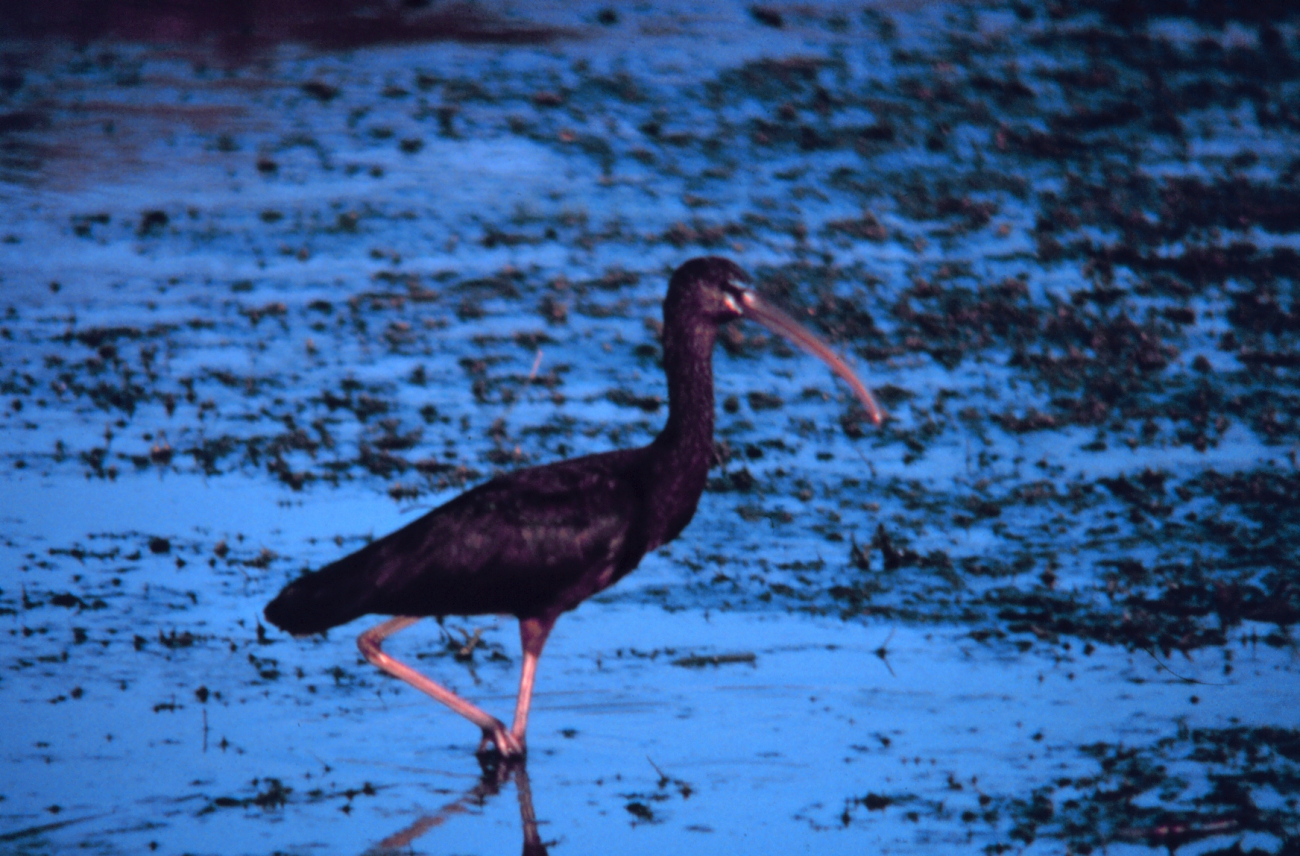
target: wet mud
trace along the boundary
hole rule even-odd
[[[0,48],[0,534],[5,708],[18,713],[2,745],[13,776],[0,792],[0,842],[16,851],[304,852],[322,841],[364,852],[410,823],[416,852],[516,850],[578,852],[613,835],[628,852],[686,845],[726,851],[753,829],[774,845],[828,850],[1291,853],[1298,845],[1296,624],[1300,621],[1300,391],[1300,18],[1285,4],[1055,2],[916,6],[541,7],[527,16],[486,6],[325,8],[307,24],[290,3],[264,8],[252,25],[150,16],[75,17],[67,4],[16,21]],[[543,663],[530,778],[474,767],[470,732],[361,664],[346,633],[301,643],[261,625],[259,609],[284,583],[499,471],[649,441],[666,417],[658,307],[671,268],[705,252],[736,258],[768,293],[849,355],[892,417],[878,430],[821,367],[753,326],[725,330],[717,352],[717,464],[693,526],[621,584],[563,620]],[[505,709],[520,657],[510,621],[449,618],[408,642],[422,667]],[[791,767],[817,794],[781,787]]]

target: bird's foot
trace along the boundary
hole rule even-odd
[[[475,754],[482,758],[495,755],[505,760],[515,760],[522,759],[526,753],[522,737],[517,738],[503,723],[497,721],[490,727],[484,727],[482,738]]]

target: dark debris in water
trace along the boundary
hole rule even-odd
[[[1098,765],[1095,773],[1078,777],[1064,777],[1036,790],[1029,798],[993,799],[990,811],[1010,826],[1006,834],[1012,843],[1027,845],[1039,838],[1059,840],[1076,853],[1086,853],[1124,843],[1141,843],[1173,852],[1194,841],[1213,840],[1218,846],[1197,852],[1239,854],[1242,837],[1255,832],[1272,845],[1252,852],[1293,853],[1300,844],[1300,730],[1268,727],[1189,728],[1147,746],[1132,747],[1101,743],[1081,748]]]
[[[707,655],[691,655],[673,660],[672,665],[690,668],[701,668],[707,666],[717,666],[729,664],[754,664],[758,658],[751,652],[740,652],[738,653]]]
[[[655,788],[649,791],[618,794],[621,799],[625,800],[624,809],[632,818],[633,825],[642,824],[659,824],[666,820],[667,809],[677,800],[687,801],[695,792],[695,788],[684,780],[666,774],[654,761],[646,758],[658,776]]]
[[[957,621],[997,631],[979,633],[980,638],[1012,638],[1054,644],[1072,638],[1168,653],[1221,645],[1246,621],[1279,627],[1267,635],[1268,644],[1287,644],[1288,628],[1300,621],[1300,568],[1287,544],[1300,535],[1291,499],[1297,480],[1290,474],[1255,469],[1226,476],[1210,471],[1178,483],[1166,471],[1147,470],[1061,486],[1052,481],[1008,484],[1008,490],[964,497],[899,482],[868,495],[893,494],[904,501],[865,543],[853,536],[844,544],[838,526],[815,524],[818,514],[767,511],[749,499],[736,507],[742,519],[782,526],[806,520],[827,539],[817,551],[831,559],[812,576],[797,563],[786,567],[762,557],[713,555],[691,568],[716,568],[709,576],[692,576],[685,587],[659,593],[666,604],[705,603],[731,608],[767,604],[809,613],[924,621]],[[1014,534],[996,554],[916,548],[910,532],[925,532],[936,509],[947,509],[958,526],[990,525],[994,532]],[[779,485],[758,481],[746,467],[710,483],[711,491],[742,491],[741,497],[780,490]]]
[[[247,796],[220,796],[208,799],[205,805],[198,812],[199,816],[224,810],[237,809],[258,809],[265,812],[279,810],[294,801],[309,803],[343,801],[340,810],[350,811],[353,800],[359,796],[374,797],[381,789],[366,781],[360,788],[314,787],[308,790],[295,789],[276,777],[267,776],[252,780],[248,788],[254,792]]]
[[[1073,853],[1090,854],[1130,843],[1172,852],[1195,842],[1207,842],[1195,852],[1220,854],[1241,853],[1291,854],[1300,843],[1300,731],[1276,727],[1179,728],[1177,734],[1143,745],[1099,743],[1078,747],[1090,770],[1080,775],[1062,775],[1024,795],[998,795],[973,780],[966,783],[948,775],[947,800],[922,799],[913,794],[871,792],[847,798],[833,827],[870,826],[875,812],[897,812],[915,824],[958,817],[971,834],[988,841],[981,849],[993,855],[1049,841]],[[817,827],[827,822],[823,816],[811,812],[804,816]],[[1257,846],[1244,852],[1239,845],[1249,835]]]

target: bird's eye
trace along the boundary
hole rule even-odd
[[[728,280],[723,283],[724,301],[725,305],[731,310],[740,313],[742,305],[748,303],[750,294],[747,289],[738,283],[732,280]]]

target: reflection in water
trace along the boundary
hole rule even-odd
[[[546,856],[547,851],[539,836],[532,801],[530,782],[523,760],[509,761],[498,759],[484,759],[482,774],[477,784],[458,799],[446,805],[435,813],[423,816],[407,827],[383,840],[365,852],[365,856],[383,856],[387,854],[408,853],[412,842],[456,815],[469,812],[471,808],[484,806],[489,798],[498,794],[502,786],[513,778],[517,789],[523,835],[523,856]]]

